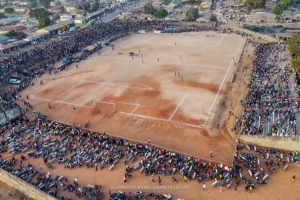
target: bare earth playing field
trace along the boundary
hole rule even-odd
[[[22,92],[22,96],[29,96],[29,101],[33,106],[35,110],[47,115],[52,119],[69,124],[78,123],[84,124],[90,120],[92,130],[105,131],[113,135],[137,141],[146,142],[149,137],[153,144],[206,159],[210,150],[214,151],[213,159],[221,162],[231,164],[234,152],[234,141],[226,134],[216,129],[216,124],[210,123],[214,113],[218,111],[218,102],[223,95],[226,85],[236,68],[235,63],[239,60],[245,44],[245,39],[236,36],[220,35],[213,37],[206,37],[207,33],[194,33],[192,34],[146,34],[136,35],[114,42],[115,46],[114,52],[109,46],[103,49],[100,56],[96,53],[86,60],[79,63],[78,70],[73,63],[68,69],[53,75],[46,75],[42,77],[44,84],[39,86],[39,79],[35,86],[29,88]],[[140,56],[132,58],[128,55],[129,51],[138,54],[140,49]],[[116,112],[112,114],[114,105]],[[49,102],[52,108],[48,108]]]

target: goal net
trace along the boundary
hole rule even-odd
[[[116,112],[115,103],[102,101],[98,100],[94,100],[93,103],[93,113],[96,114],[100,114],[106,116],[110,116],[114,114]]]

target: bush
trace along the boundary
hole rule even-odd
[[[163,18],[168,15],[168,13],[164,8],[160,8],[157,12],[157,17],[159,18]]]
[[[189,21],[195,21],[198,17],[199,19],[199,13],[198,9],[194,8],[190,8],[186,13],[186,19]]]

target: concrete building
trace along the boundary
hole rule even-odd
[[[276,15],[272,13],[262,12],[257,12],[253,15],[251,15],[251,14],[247,16],[247,20],[248,22],[257,23],[265,22],[268,23],[273,23],[277,22]]]
[[[58,33],[58,31],[64,31],[70,29],[68,28],[74,25],[74,22],[69,20],[70,21],[65,21],[49,26],[43,28],[36,31],[36,33],[48,33],[54,35]]]
[[[27,28],[24,26],[3,26],[5,27],[0,27],[0,34],[5,34],[11,31],[14,31],[19,32],[24,30]]]
[[[168,5],[175,8],[176,7],[180,5],[181,1],[179,0],[174,0]]]
[[[200,4],[200,8],[205,9],[210,9],[212,4],[211,2],[205,1]]]
[[[60,20],[62,21],[66,21],[71,20],[73,19],[72,15],[66,14],[64,14],[60,16]]]

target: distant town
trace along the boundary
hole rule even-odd
[[[46,39],[56,37],[64,37],[81,28],[103,22],[109,22],[116,19],[123,20],[150,20],[183,21],[193,21],[199,23],[210,23],[208,22],[237,25],[255,31],[273,35],[277,35],[282,39],[290,38],[292,34],[300,30],[299,20],[300,16],[299,3],[288,0],[279,1],[275,0],[228,0],[224,1],[176,0],[134,0],[130,1],[126,0],[97,1],[91,0],[61,0],[53,1],[49,0],[31,1],[6,1],[2,0],[0,4],[0,54],[9,54],[13,51],[38,43]]]

